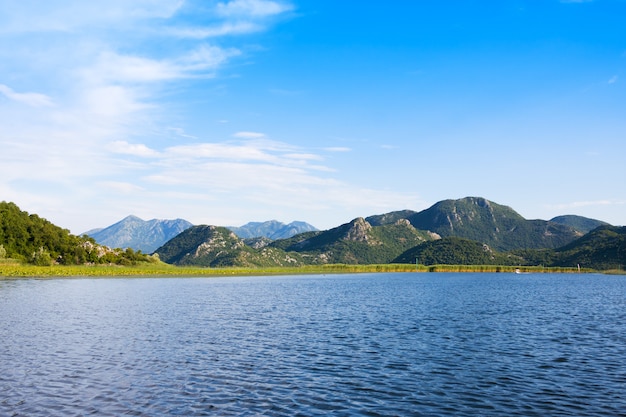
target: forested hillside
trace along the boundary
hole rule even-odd
[[[49,265],[53,263],[68,264],[101,263],[130,264],[143,261],[150,261],[153,259],[146,255],[130,250],[114,250],[99,245],[91,238],[74,236],[68,231],[57,226],[35,214],[30,214],[21,210],[16,204],[2,201],[0,205],[0,257],[14,259],[40,265]]]
[[[442,237],[454,236],[468,239],[487,244],[494,249],[501,251],[530,248],[534,249],[545,248],[550,248],[554,249],[569,243],[580,237],[584,234],[565,224],[541,220],[526,220],[519,214],[509,207],[495,203],[481,197],[467,197],[456,200],[443,200],[420,212],[415,212],[407,210],[368,217],[367,220],[374,225],[388,224],[402,218],[407,219],[417,230],[426,230],[436,233]]]

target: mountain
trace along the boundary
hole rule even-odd
[[[626,227],[618,227],[617,226],[600,226],[579,239],[567,245],[557,249],[555,252],[556,256],[554,263],[555,266],[567,266],[572,267],[578,265],[585,267],[602,270],[605,269],[623,269],[626,264]]]
[[[304,232],[314,231],[318,230],[315,227],[305,222],[295,221],[287,224],[274,220],[263,222],[250,222],[240,227],[227,227],[241,238],[250,238],[265,237],[273,240],[280,239],[285,239]]]
[[[573,229],[585,234],[598,227],[603,226],[608,226],[609,224],[605,222],[581,216],[573,215],[561,215],[563,216],[558,216],[551,219],[550,222],[557,223],[573,228]]]
[[[154,258],[129,250],[125,251],[112,249],[98,245],[90,237],[71,235],[69,231],[57,226],[35,214],[30,214],[22,210],[15,204],[2,201],[0,205],[0,258],[7,257],[43,266],[55,263],[64,264],[92,264],[99,263],[129,265],[139,262],[155,262]]]
[[[114,248],[131,248],[134,250],[139,250],[145,253],[152,253],[166,242],[183,231],[193,226],[190,222],[182,219],[168,220],[160,220],[156,219],[145,221],[135,216],[131,215],[112,225],[102,229],[95,229],[85,233],[100,244]]]
[[[457,237],[447,237],[441,239],[428,242],[412,248],[408,250],[392,261],[392,263],[415,263],[416,261],[424,265],[435,265],[439,264],[460,265],[519,265],[525,262],[523,257],[500,253],[493,250],[486,244],[471,240]]]
[[[365,264],[388,263],[407,249],[434,238],[427,233],[418,231],[405,220],[400,220],[396,224],[373,227],[362,218],[357,218],[351,222],[323,232],[313,231],[302,233],[287,239],[281,239],[269,242],[262,239],[241,239],[227,228],[214,226],[195,226],[186,230],[165,244],[156,251],[162,261],[178,265],[217,266],[295,266],[309,264],[343,263],[348,264]]]
[[[438,237],[423,231],[417,231],[406,219],[401,219],[393,224],[373,226],[362,217],[354,219],[350,222],[327,231],[303,233],[288,239],[273,242],[270,246],[284,250],[289,253],[298,252],[307,263],[321,264],[332,263],[361,264],[371,264],[388,263],[407,249]]]
[[[555,222],[540,220],[526,220],[519,214],[509,207],[500,205],[480,197],[467,197],[462,199],[440,201],[429,208],[420,212],[414,212],[409,210],[368,217],[367,221],[374,225],[381,225],[402,218],[407,219],[416,229],[431,231],[443,237],[455,236],[487,244],[495,250],[504,251],[526,248],[557,248],[573,241],[584,234],[569,226]]]
[[[243,240],[230,230],[224,227],[200,225],[188,228],[156,250],[161,260],[168,263],[181,266],[185,265],[217,267],[237,266],[242,267],[269,266],[297,266],[303,263],[301,257],[297,255],[288,254],[279,249],[267,247],[256,249],[246,245]]]

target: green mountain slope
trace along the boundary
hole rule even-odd
[[[136,253],[132,250],[113,250],[107,247],[96,244],[93,239],[86,237],[80,237],[70,234],[68,230],[63,229],[40,217],[20,210],[18,206],[13,203],[2,201],[0,205],[0,242],[2,255],[8,257],[41,265],[49,265],[53,263],[68,264],[101,263],[130,264],[145,261],[154,261],[154,259],[140,253]]]
[[[579,266],[602,270],[607,269],[623,269],[626,265],[626,227],[606,226],[602,226],[595,229],[579,239],[555,251],[556,257],[553,265],[560,266]]]
[[[235,233],[224,227],[201,225],[189,228],[172,239],[156,250],[161,260],[170,264],[218,267],[236,266],[243,267],[266,266],[297,266],[303,264],[300,256],[288,254],[278,248],[264,247],[256,249],[246,245],[243,240],[235,235]]]
[[[551,219],[550,222],[561,224],[572,228],[582,233],[587,233],[596,228],[602,226],[608,226],[609,224],[605,222],[581,216],[573,215],[561,215],[563,216],[558,216]]]
[[[524,248],[556,248],[564,245],[583,235],[570,227],[562,224],[539,220],[527,220],[509,207],[501,205],[479,197],[467,197],[456,200],[445,200],[437,203],[427,209],[417,213],[408,211],[395,212],[380,216],[373,216],[376,223],[384,223],[386,216],[390,219],[395,219],[404,215],[416,229],[431,231],[443,237],[456,236],[484,243],[497,250],[502,251]]]
[[[429,265],[445,264],[456,265],[518,265],[524,262],[522,258],[497,252],[491,249],[488,245],[478,242],[462,238],[454,237],[448,237],[438,240],[428,242],[410,249],[394,260],[393,263],[413,263],[417,260],[420,264]]]
[[[321,264],[326,263],[366,264],[387,263],[409,248],[433,238],[428,233],[416,230],[407,220],[400,220],[396,223],[379,226],[373,226],[361,217],[350,222],[324,232],[314,232],[307,235],[298,235],[285,242],[279,241],[275,242],[270,246],[282,248],[289,253],[298,252],[307,263]]]

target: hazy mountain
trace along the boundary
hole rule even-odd
[[[244,239],[249,238],[266,237],[273,240],[289,238],[297,234],[317,230],[315,227],[305,222],[295,221],[287,224],[274,220],[261,222],[250,222],[240,227],[227,227],[231,230],[239,237]]]
[[[552,222],[562,224],[570,227],[584,234],[589,232],[594,229],[601,226],[606,226],[610,224],[599,220],[591,219],[586,217],[574,215],[563,215],[561,216],[557,216],[550,220]]]
[[[200,225],[185,230],[156,250],[161,260],[165,262],[177,265],[187,265],[216,267],[237,266],[243,267],[260,266],[295,266],[303,264],[301,258],[296,254],[288,254],[279,249],[266,247],[255,249],[246,245],[242,239],[236,236],[234,232],[224,227]]]
[[[131,248],[134,250],[140,250],[145,253],[152,253],[166,242],[183,231],[193,226],[190,222],[182,219],[168,220],[162,220],[154,219],[145,221],[135,216],[131,215],[108,227],[100,229],[95,229],[84,234],[90,236],[100,244],[114,248]]]
[[[504,251],[525,248],[556,248],[571,242],[584,234],[567,225],[543,220],[526,220],[519,214],[509,207],[497,204],[483,198],[475,197],[467,197],[456,200],[445,200],[437,203],[427,209],[420,212],[414,212],[409,210],[368,217],[367,220],[373,224],[384,224],[389,221],[395,221],[399,218],[406,218],[416,229],[432,231],[443,237],[456,236],[487,244],[495,250]]]

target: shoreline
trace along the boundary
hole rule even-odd
[[[67,266],[63,265],[41,266],[0,263],[0,280],[26,278],[103,277],[199,277],[301,275],[355,273],[428,272],[460,272],[505,273],[623,273],[625,271],[599,271],[587,269],[556,267],[503,266],[491,265],[433,265],[393,264],[354,265],[343,264],[313,265],[298,267],[236,267],[220,268],[198,267],[183,267],[164,264],[154,265],[123,266],[111,265],[77,265]]]

